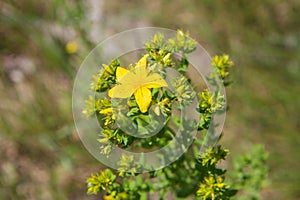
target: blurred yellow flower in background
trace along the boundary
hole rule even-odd
[[[77,52],[78,50],[78,44],[74,41],[70,41],[66,44],[65,49],[68,54],[73,54]]]

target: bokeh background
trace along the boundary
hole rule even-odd
[[[231,56],[235,64],[233,71],[234,84],[227,89],[227,95],[230,108],[228,112],[221,144],[231,150],[231,156],[246,152],[255,144],[262,143],[270,154],[268,162],[270,169],[268,185],[263,189],[262,194],[265,199],[300,199],[300,86],[300,0],[286,0],[220,1],[198,0],[184,1],[180,0],[166,1],[126,0],[122,1],[94,0],[1,0],[0,5],[0,179],[0,199],[96,199],[100,197],[86,195],[86,177],[100,169],[101,165],[85,150],[78,137],[73,123],[71,106],[72,86],[78,68],[88,53],[97,43],[114,34],[131,28],[151,26],[188,30],[191,36],[206,48],[211,55],[227,53]]]

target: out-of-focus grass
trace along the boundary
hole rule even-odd
[[[71,101],[73,78],[82,60],[81,55],[85,55],[85,48],[89,49],[91,43],[88,41],[82,26],[76,22],[85,21],[84,14],[85,6],[84,1],[48,1],[1,1],[0,6],[1,11],[0,24],[0,35],[1,39],[0,46],[1,69],[0,94],[1,99],[0,114],[0,199],[95,199],[96,197],[86,195],[85,180],[88,175],[99,167],[99,163],[90,156],[81,143],[75,130],[72,118]],[[68,54],[65,49],[65,44],[70,41],[75,41],[80,45],[79,50],[74,54]]]
[[[234,83],[227,91],[230,108],[224,131],[223,143],[232,151],[232,156],[239,152],[245,152],[254,143],[264,143],[270,154],[270,185],[262,192],[266,199],[297,199],[300,195],[298,187],[300,178],[299,167],[300,98],[299,94],[300,76],[300,4],[297,0],[285,1],[280,0],[250,1],[199,1],[195,0],[189,1],[147,1],[143,0],[123,1],[104,1],[104,7],[100,8],[102,17],[95,25],[90,18],[92,7],[84,1],[61,0],[47,1],[28,0],[10,1],[3,0],[0,4],[1,13],[0,20],[0,49],[1,67],[0,98],[0,199],[94,199],[85,195],[85,179],[99,165],[88,154],[79,141],[72,122],[71,103],[71,89],[76,70],[87,53],[93,46],[93,40],[90,36],[91,29],[98,25],[103,33],[96,35],[96,40],[110,34],[139,26],[159,26],[174,29],[181,28],[190,31],[192,37],[196,39],[212,54],[229,53],[235,62]],[[65,50],[65,44],[71,40],[79,43],[79,51],[74,54],[68,54]],[[95,7],[100,5],[93,2]]]

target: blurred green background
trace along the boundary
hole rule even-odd
[[[281,0],[225,1],[194,0],[188,1],[129,0],[119,1],[91,0],[87,1],[79,0],[1,0],[0,5],[1,14],[0,19],[0,98],[0,199],[97,199],[97,197],[86,195],[85,179],[90,173],[98,171],[101,165],[85,150],[78,137],[73,123],[71,106],[72,86],[79,65],[96,44],[111,35],[131,28],[151,26],[188,30],[192,37],[205,47],[211,55],[224,53],[230,54],[235,64],[233,72],[234,84],[227,89],[228,102],[230,106],[221,143],[231,150],[231,156],[248,151],[253,144],[262,143],[271,155],[268,162],[270,168],[269,181],[262,194],[265,199],[300,199],[300,164],[299,160],[300,144],[300,1],[296,0],[285,1]]]

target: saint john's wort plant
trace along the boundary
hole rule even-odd
[[[175,132],[168,125],[173,124],[179,128],[187,130],[195,128],[205,137],[205,132],[209,127],[214,113],[226,111],[225,99],[219,88],[213,93],[204,88],[199,92],[194,92],[196,87],[186,75],[189,64],[187,55],[196,49],[196,44],[187,34],[179,30],[175,38],[165,39],[163,34],[158,33],[145,44],[145,52],[136,63],[125,67],[117,59],[103,65],[98,74],[94,75],[90,89],[96,93],[106,94],[101,96],[90,96],[86,101],[86,107],[83,112],[87,117],[96,116],[101,126],[99,133],[99,153],[109,157],[115,146],[119,148],[128,149],[136,148],[140,151],[144,151],[161,148],[168,144],[174,138]],[[117,170],[105,169],[87,178],[88,194],[95,194],[100,193],[105,200],[113,199],[117,200],[126,199],[130,200],[149,199],[165,199],[168,194],[178,198],[185,198],[193,195],[196,199],[213,200],[220,199],[224,200],[233,198],[240,189],[245,196],[250,191],[249,199],[260,199],[259,192],[263,185],[267,170],[264,164],[268,155],[261,149],[254,152],[255,160],[248,155],[239,157],[240,162],[235,164],[235,168],[229,181],[225,180],[227,170],[219,168],[220,161],[225,160],[230,151],[220,146],[210,147],[200,154],[200,148],[203,143],[203,139],[199,137],[194,137],[192,146],[178,159],[160,170],[146,169],[149,173],[137,173],[141,167],[132,156],[122,155],[119,161]],[[210,66],[217,70],[206,79],[218,88],[217,77],[221,78],[223,84],[227,86],[231,84],[229,73],[233,64],[228,55],[214,56]],[[172,115],[174,110],[183,110],[185,106],[191,104],[196,97],[197,101],[197,109],[199,120],[198,124]],[[161,116],[165,120],[163,128],[153,137],[139,138],[134,137],[134,133],[144,133],[151,132],[160,122]],[[179,75],[167,82],[166,68],[171,68],[177,71]],[[126,127],[132,134],[128,135],[119,126]],[[187,137],[182,136],[180,140],[188,140]],[[250,187],[256,187],[255,190],[249,190]],[[252,167],[250,171],[245,169],[250,166]]]

